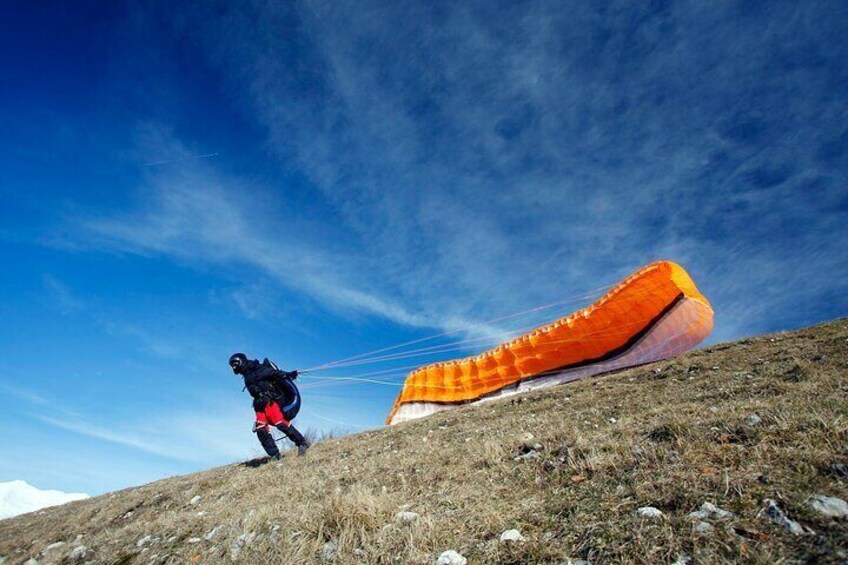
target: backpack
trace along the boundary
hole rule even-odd
[[[283,378],[277,377],[275,380],[275,385],[278,391],[285,417],[291,421],[298,414],[301,403],[299,390],[293,381],[296,377],[292,378]],[[275,363],[267,358],[262,361],[263,365],[284,373]]]

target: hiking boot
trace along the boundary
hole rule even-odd
[[[302,456],[306,454],[307,451],[310,446],[307,442],[298,446],[298,456]]]
[[[271,455],[268,457],[269,461],[278,461],[281,459],[281,455],[282,454],[278,453],[274,455]]]

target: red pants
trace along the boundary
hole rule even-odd
[[[267,405],[264,410],[255,412],[256,417],[255,430],[265,428],[269,425],[277,426],[282,423],[286,426],[290,426],[290,421],[285,418],[278,403],[271,400]]]

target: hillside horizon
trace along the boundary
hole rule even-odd
[[[391,427],[319,441],[305,457],[286,456],[281,462],[247,461],[171,478],[0,521],[0,563],[226,563],[437,563],[562,563],[583,561],[595,563],[841,562],[848,558],[848,522],[841,512],[848,494],[848,319],[842,318],[815,327],[721,343],[667,360],[588,378],[565,385],[450,411]]]

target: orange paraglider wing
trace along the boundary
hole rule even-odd
[[[673,262],[661,261],[643,267],[622,281],[593,304],[476,356],[420,367],[409,374],[387,420],[391,424],[424,416],[463,404],[567,382],[578,378],[671,357],[692,348],[708,336],[713,327],[713,310],[684,269]]]

